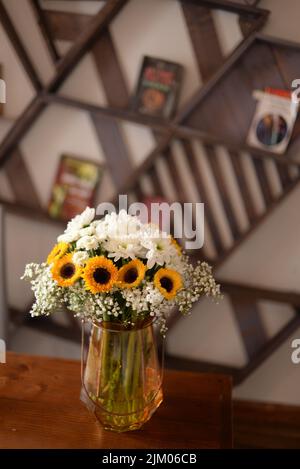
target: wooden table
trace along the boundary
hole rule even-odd
[[[227,448],[232,446],[231,400],[231,379],[222,375],[189,373],[166,370],[164,380],[164,402],[152,418],[141,430],[121,434],[105,431],[79,400],[80,386],[80,363],[76,361],[19,355],[14,353],[8,353],[7,364],[0,366],[0,448],[124,448],[128,449],[147,448]]]

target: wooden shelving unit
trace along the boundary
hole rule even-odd
[[[110,24],[128,2],[124,0],[107,0],[101,10],[94,16],[43,10],[38,0],[30,0],[57,72],[50,83],[44,86],[27,53],[1,0],[0,3],[0,20],[37,94],[2,141],[0,148],[0,166],[11,171],[18,166],[22,175],[22,185],[15,188],[16,202],[0,201],[9,212],[43,222],[64,225],[45,214],[34,189],[19,147],[21,141],[48,105],[55,103],[88,112],[106,157],[106,164],[115,185],[116,193],[133,194],[138,201],[144,199],[143,177],[149,177],[155,194],[164,195],[164,185],[161,178],[158,162],[162,161],[169,171],[171,180],[182,201],[188,200],[188,192],[174,158],[174,141],[180,145],[182,156],[192,175],[192,181],[198,191],[199,199],[206,203],[206,219],[211,235],[215,253],[212,258],[201,252],[196,253],[197,258],[206,258],[217,267],[227,259],[298,184],[300,159],[295,158],[293,148],[298,145],[300,123],[298,118],[288,154],[283,156],[248,147],[245,140],[254,108],[252,89],[267,86],[289,88],[290,82],[297,75],[300,52],[300,45],[256,35],[256,31],[267,21],[269,11],[226,0],[180,0],[181,6],[201,76],[205,84],[171,121],[167,121],[139,115],[130,110],[130,96],[109,28]],[[298,306],[288,296],[278,294],[274,296],[295,307],[295,317],[271,340],[267,337],[257,311],[257,302],[273,295],[268,291],[259,291],[256,296],[241,286],[232,286],[226,286],[237,320],[241,336],[247,350],[249,362],[243,369],[222,368],[240,381],[246,377],[286,339],[287,334],[299,327],[300,321]],[[61,95],[59,89],[87,52],[91,53],[106,95],[108,106],[103,107]],[[120,128],[123,121],[145,126],[151,130],[156,142],[155,147],[138,168],[134,168]],[[239,21],[244,37],[243,41],[229,57],[224,58],[212,16],[212,9],[222,9],[239,15]],[[232,239],[232,246],[225,245],[208,191],[205,178],[199,169],[194,141],[200,141],[205,153],[204,157],[214,179]],[[221,145],[226,149],[249,224],[246,230],[240,228],[228,191],[228,186],[216,155],[216,145]],[[241,152],[246,152],[253,166],[258,185],[262,193],[265,209],[263,214],[257,212],[242,163]],[[280,181],[281,193],[275,196],[270,186],[264,164],[267,160],[273,162]],[[167,356],[167,363],[201,370],[209,364],[190,362]],[[55,40],[67,40],[73,43],[68,52],[61,58]],[[252,336],[260,338],[251,349],[245,323],[251,323]],[[297,177],[291,177],[289,167],[296,167]],[[60,329],[59,335],[71,337],[66,331]],[[30,203],[24,203],[25,194],[30,194]],[[171,317],[170,326],[176,322],[177,316]],[[46,330],[50,326],[44,322]]]

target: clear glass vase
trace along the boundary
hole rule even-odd
[[[157,343],[152,322],[147,321],[129,329],[117,324],[104,322],[100,324],[93,323],[91,330],[86,360],[83,357],[82,376],[82,389],[81,398],[106,429],[120,432],[138,429],[148,420],[163,401],[162,384],[162,369],[158,357]]]

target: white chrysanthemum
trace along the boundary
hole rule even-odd
[[[80,228],[79,233],[80,237],[89,236],[95,235],[95,224],[94,226],[93,224],[89,226],[81,229]]]
[[[138,257],[143,257],[144,249],[137,238],[131,236],[125,237],[119,238],[120,237],[114,238],[110,238],[102,243],[103,248],[108,252],[108,257],[112,258],[117,262],[120,258],[129,259],[127,258],[134,259]]]
[[[78,240],[82,235],[81,230],[89,226],[93,220],[95,216],[95,209],[87,207],[82,213],[74,217],[68,224],[66,229],[62,235],[57,238],[58,242],[65,242],[70,243]]]
[[[57,240],[59,242],[71,243],[77,241],[80,237],[80,235],[79,230],[74,230],[76,229],[68,231],[67,231],[58,237]]]
[[[141,244],[147,249],[146,255],[145,256],[147,260],[147,264],[148,268],[152,268],[156,264],[160,266],[165,264],[170,265],[171,259],[178,256],[176,249],[171,242],[169,238],[163,238],[146,238],[141,240]]]
[[[94,236],[84,236],[78,240],[76,244],[77,249],[83,249],[88,250],[97,249],[99,245],[98,239]]]
[[[78,230],[86,227],[90,225],[90,223],[94,220],[95,214],[95,209],[93,208],[87,207],[82,213],[76,216],[68,223],[66,232],[67,231],[76,229]]]
[[[78,265],[83,266],[89,258],[89,256],[87,252],[85,251],[76,251],[78,252],[74,252],[73,257],[72,255],[73,261],[74,263]]]

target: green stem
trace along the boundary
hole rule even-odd
[[[127,399],[130,399],[131,395],[131,389],[132,379],[134,360],[134,355],[136,339],[136,332],[132,330],[129,334],[127,349],[126,363],[125,378],[125,392]]]
[[[140,335],[139,330],[136,334],[136,342],[135,359],[133,371],[132,388],[132,402],[133,406],[132,411],[138,410],[137,409],[138,405],[139,392],[140,376],[141,367],[142,355],[142,344]]]

